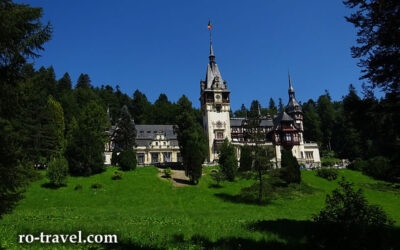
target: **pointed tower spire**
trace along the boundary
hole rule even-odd
[[[288,72],[289,87],[288,94],[289,92],[289,96],[290,100],[291,98],[295,98],[295,91],[292,85],[291,77],[290,76],[290,72]]]
[[[210,63],[213,62],[215,63],[215,56],[213,51],[212,42],[212,35],[211,31],[212,27],[211,22],[209,19],[208,27],[210,34],[210,53],[209,57]]]

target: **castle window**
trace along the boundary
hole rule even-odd
[[[145,157],[144,153],[139,153],[137,154],[138,164],[144,164],[144,161]]]
[[[182,158],[180,153],[177,153],[177,160],[178,162],[182,162]]]
[[[158,157],[159,153],[151,153],[151,162],[154,163],[158,163],[159,162]]]
[[[163,154],[164,162],[171,162],[171,152],[164,152]]]
[[[223,132],[217,132],[216,137],[218,139],[224,139]]]
[[[221,106],[217,105],[219,106],[216,106],[216,112],[219,113],[221,112]]]

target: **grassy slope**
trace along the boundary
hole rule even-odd
[[[156,177],[158,170],[154,168],[140,168],[132,172],[125,173],[122,180],[116,181],[111,180],[111,168],[104,173],[90,177],[69,178],[68,186],[57,190],[40,187],[47,179],[32,184],[12,214],[6,215],[0,221],[0,241],[3,247],[20,247],[16,242],[18,233],[66,233],[81,230],[85,233],[98,233],[117,234],[120,242],[133,242],[137,246],[164,247],[174,245],[173,240],[178,238],[189,239],[194,235],[199,235],[211,241],[233,237],[251,239],[252,241],[285,242],[285,238],[274,232],[262,232],[251,229],[250,224],[259,220],[268,221],[279,219],[300,220],[310,220],[313,213],[317,213],[324,205],[325,195],[335,188],[338,184],[315,176],[314,172],[302,172],[303,181],[319,190],[309,195],[302,195],[294,199],[276,200],[265,206],[228,201],[220,198],[217,194],[235,195],[244,187],[250,186],[253,180],[241,180],[234,183],[224,183],[222,188],[209,188],[212,182],[208,176],[204,176],[198,186],[192,186],[176,188],[167,180]],[[366,197],[373,204],[379,204],[400,226],[400,202],[399,193],[385,192],[364,188]],[[365,183],[372,184],[378,182],[357,172],[343,170],[339,173],[359,186]],[[103,189],[95,190],[89,187],[94,183],[102,183]],[[82,184],[82,190],[74,191],[76,184]]]

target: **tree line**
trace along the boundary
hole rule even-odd
[[[50,23],[44,24],[40,21],[43,15],[41,8],[36,8],[6,0],[0,0],[0,66],[0,201],[0,211],[6,210],[19,194],[28,181],[35,178],[35,174],[32,170],[33,166],[42,166],[57,158],[61,160],[55,165],[68,163],[69,172],[74,175],[88,175],[100,172],[104,169],[102,155],[107,137],[106,132],[111,124],[116,124],[121,116],[121,107],[125,107],[137,124],[176,124],[179,142],[186,171],[195,184],[201,176],[201,163],[206,156],[206,139],[201,127],[201,111],[192,107],[192,103],[183,95],[177,103],[171,102],[164,93],[152,104],[144,94],[137,90],[130,96],[121,92],[118,86],[114,88],[108,85],[97,87],[92,86],[89,75],[81,73],[74,88],[68,72],[57,80],[52,67],[35,69],[28,59],[39,57],[45,43],[50,40],[53,28]],[[333,101],[327,91],[316,100],[310,100],[303,104],[305,139],[318,142],[323,151],[333,151],[341,158],[369,160],[374,157],[384,157],[389,164],[390,176],[399,177],[399,129],[400,125],[399,104],[399,81],[400,70],[396,61],[400,58],[398,39],[393,39],[399,32],[396,13],[392,14],[396,1],[389,1],[380,7],[355,1],[345,1],[349,7],[362,6],[354,15],[347,18],[359,31],[359,46],[352,49],[353,56],[360,59],[360,64],[364,73],[361,77],[368,82],[364,85],[362,98],[351,85],[348,94],[340,101]],[[284,107],[281,98],[276,106],[274,99],[270,99],[267,108],[260,108],[259,101],[253,101],[248,111],[244,105],[231,115],[238,117],[253,117],[257,114],[273,116],[282,111]],[[384,97],[378,99],[374,95],[374,88],[384,91]],[[372,12],[378,17],[389,16],[385,19],[379,18],[370,20]],[[200,150],[188,150],[192,147]]]
[[[43,15],[42,8],[34,8],[24,4],[16,4],[9,0],[0,0],[0,34],[0,114],[0,214],[9,210],[18,198],[29,181],[39,177],[33,168],[47,166],[52,172],[47,175],[54,180],[53,184],[60,185],[65,183],[62,177],[67,171],[72,175],[90,175],[104,171],[103,153],[105,144],[109,138],[106,132],[111,126],[117,124],[120,119],[127,124],[126,120],[132,118],[139,124],[180,124],[183,119],[190,124],[186,127],[182,125],[183,130],[178,130],[178,138],[184,138],[191,146],[200,138],[206,137],[200,132],[201,112],[195,109],[184,95],[177,103],[170,102],[165,94],[161,94],[154,103],[150,103],[144,93],[136,90],[131,97],[121,92],[118,86],[114,88],[108,85],[94,88],[88,74],[80,74],[75,86],[67,72],[58,80],[52,67],[35,69],[30,59],[39,57],[45,43],[51,39],[53,27],[50,23],[44,24],[40,21]],[[124,151],[133,145],[132,134],[119,130],[120,150]],[[187,163],[190,159],[193,163],[184,164],[189,168],[204,159],[192,159],[196,154],[181,154]],[[122,164],[128,162],[128,168],[132,168],[130,162],[135,157],[130,153],[120,157]],[[124,137],[128,136],[129,142],[123,144]],[[191,179],[196,182],[198,173]],[[205,156],[204,149],[201,157]],[[128,127],[128,132],[133,132]],[[181,141],[181,145],[187,145]],[[194,126],[195,132],[191,131]]]

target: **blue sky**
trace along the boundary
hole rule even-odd
[[[300,1],[296,0],[212,1],[208,0],[188,1],[161,1],[149,0],[145,1],[65,0],[49,1],[41,0],[17,1],[44,8],[43,21],[50,21],[54,27],[54,33],[51,41],[47,43],[41,58],[35,60],[36,67],[53,65],[58,78],[68,71],[75,84],[80,73],[88,73],[94,86],[109,85],[114,86],[119,85],[122,91],[130,95],[137,89],[145,93],[150,101],[155,101],[160,93],[165,93],[174,102],[183,94],[187,95],[197,108],[199,105],[200,79],[204,79],[208,60],[209,46],[208,20],[211,19],[213,26],[213,47],[222,76],[228,83],[231,94],[232,109],[237,110],[243,102],[248,108],[252,99],[258,99],[264,107],[271,96],[276,102],[280,96],[286,105],[288,98],[287,92],[288,86],[287,72],[290,71],[298,100],[304,102],[310,99],[315,99],[327,89],[336,101],[348,92],[348,84],[353,83],[359,91],[362,82],[358,80],[361,70],[356,66],[357,60],[350,57],[350,46],[355,45],[356,29],[343,18],[351,12],[339,1],[326,1],[316,0]]]

